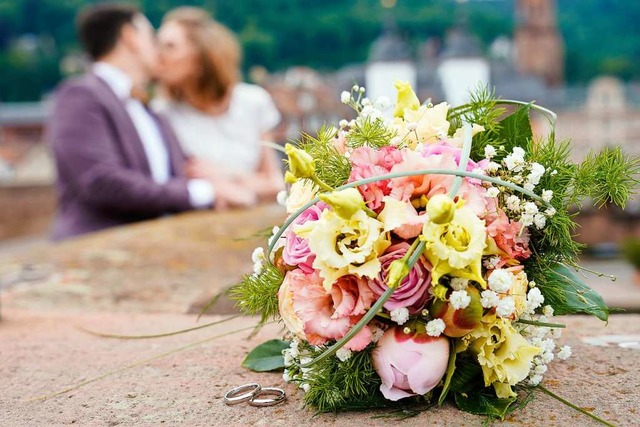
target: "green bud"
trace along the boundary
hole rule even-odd
[[[420,102],[416,95],[411,86],[408,82],[398,80],[393,83],[397,91],[397,95],[396,106],[394,112],[394,116],[397,117],[404,118],[404,109],[417,110],[420,106]]]
[[[430,220],[431,221],[437,224],[447,224],[453,219],[456,210],[456,206],[453,200],[448,195],[440,194],[431,198],[427,203],[426,210]]]
[[[354,188],[350,188],[344,190],[321,194],[319,197],[322,201],[326,203],[343,219],[349,219],[357,212],[361,210],[366,210],[366,206],[359,191]]]
[[[284,178],[286,184],[292,184],[298,181],[298,178],[290,172],[286,170]]]
[[[389,288],[396,289],[401,283],[404,278],[409,274],[410,270],[407,261],[401,258],[393,261],[389,266],[388,270],[387,279],[387,284]]]
[[[285,144],[285,151],[289,159],[289,170],[294,177],[299,178],[311,178],[315,176],[315,161],[312,156],[302,149],[297,148],[290,144]]]

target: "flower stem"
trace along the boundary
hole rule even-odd
[[[536,387],[551,397],[557,400],[575,410],[607,426],[611,427],[615,427],[614,425],[591,413],[583,409],[561,397],[552,392],[543,386],[541,385],[536,386]]]
[[[310,179],[320,188],[325,191],[330,192],[334,191],[334,188],[333,188],[326,183],[321,179],[314,175],[315,176],[308,178]]]
[[[212,322],[194,327],[165,333],[148,335],[124,335],[104,333],[90,330],[83,328],[78,328],[82,331],[88,334],[104,338],[123,339],[149,339],[165,337],[181,334],[201,329],[223,323],[243,315],[241,314],[236,314],[217,321]]]
[[[515,322],[530,325],[543,327],[558,328],[566,328],[566,325],[558,323],[554,323],[542,322],[531,320],[523,319],[519,319]]]

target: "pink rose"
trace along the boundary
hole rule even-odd
[[[388,146],[376,150],[366,146],[355,149],[350,156],[350,161],[352,164],[352,170],[348,182],[352,182],[371,177],[388,174],[394,165],[402,161],[402,157],[400,152],[397,148]],[[382,198],[390,193],[389,180],[382,180],[376,182],[359,186],[358,188],[369,208],[377,211],[382,205]]]
[[[331,290],[327,293],[323,286],[323,281],[317,272],[306,274],[298,269],[288,273],[289,278],[289,289],[293,295],[293,306],[295,313],[302,322],[304,332],[308,341],[312,345],[321,345],[332,339],[337,340],[342,338],[360,319],[371,306],[375,298],[365,279],[350,275],[340,277],[332,286]],[[365,327],[344,346],[350,350],[359,351],[363,349],[371,342],[372,337],[371,330]]]
[[[416,395],[423,395],[437,386],[444,375],[447,367],[450,348],[448,339],[443,336],[437,337],[432,337],[425,334],[405,334],[402,327],[392,327],[386,331],[378,343],[372,354],[374,367],[382,381],[380,390],[387,400],[396,401],[400,399]]]
[[[285,263],[291,266],[296,266],[308,274],[314,271],[312,266],[316,256],[310,251],[308,244],[308,239],[302,238],[295,234],[295,226],[311,221],[317,221],[324,210],[329,208],[324,202],[319,202],[304,211],[301,215],[296,218],[285,233],[286,241],[282,256]]]
[[[431,285],[431,281],[430,266],[427,260],[421,257],[384,305],[387,310],[391,311],[398,308],[405,307],[409,310],[409,313],[414,314],[420,311],[429,299],[430,295],[428,291]],[[388,288],[387,283],[387,270],[392,261],[402,258],[410,246],[407,242],[402,242],[389,247],[383,255],[379,258],[382,266],[381,271],[378,276],[371,283],[371,289],[378,297],[384,293]]]
[[[499,209],[498,211],[487,218],[487,233],[495,242],[499,249],[505,253],[506,259],[503,256],[503,260],[496,268],[500,267],[509,261],[514,259],[518,261],[526,260],[531,254],[529,247],[529,233],[527,228],[522,226],[522,224],[516,221],[511,221],[507,216],[503,210]]]
[[[391,196],[399,200],[408,201],[413,198],[425,195],[429,198],[436,194],[443,194],[447,192],[451,185],[454,179],[453,175],[441,175],[429,174],[401,177],[392,179],[388,186],[391,188]],[[452,155],[450,154],[437,155],[426,157],[419,153],[408,149],[402,149],[402,162],[395,165],[390,172],[408,172],[423,169],[444,169],[455,170],[457,166]]]

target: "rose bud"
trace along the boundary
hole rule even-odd
[[[387,400],[396,401],[403,398],[418,395],[423,395],[437,386],[444,375],[447,367],[450,348],[449,341],[446,337],[432,337],[423,333],[415,333],[405,334],[402,327],[391,327],[382,336],[372,354],[374,367],[382,381],[380,390]]]
[[[483,314],[483,310],[480,293],[474,286],[467,286],[466,293],[470,300],[464,308],[455,308],[456,304],[452,304],[451,299],[451,293],[449,301],[439,299],[435,299],[431,306],[430,311],[431,316],[442,319],[445,323],[446,327],[443,333],[450,337],[462,337],[480,325]]]

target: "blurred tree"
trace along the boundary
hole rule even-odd
[[[467,2],[461,5],[452,0],[398,0],[392,9],[382,8],[380,0],[138,0],[130,2],[140,6],[157,27],[166,11],[179,6],[192,5],[203,7],[237,33],[245,49],[244,70],[258,64],[272,71],[295,65],[305,65],[331,71],[346,64],[366,61],[370,44],[381,32],[383,22],[391,13],[408,42],[416,46],[428,37],[442,37],[456,20],[456,8],[464,8],[470,30],[480,38],[485,47],[498,36],[512,34],[514,0],[486,2]],[[62,59],[79,52],[74,26],[74,17],[82,6],[99,0],[0,0],[0,100],[7,101],[35,100],[50,91],[63,76],[59,64]],[[636,30],[640,17],[640,2],[620,0],[558,0],[559,23],[566,45],[566,70],[568,82],[585,82],[600,73],[614,74],[625,79],[640,79],[640,33]],[[37,41],[31,55],[24,52],[30,34]]]

